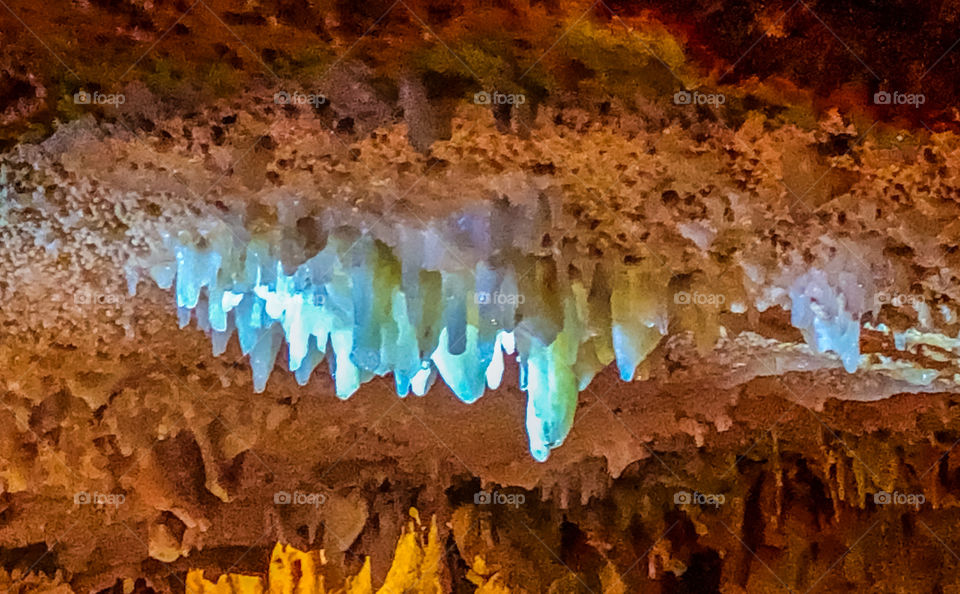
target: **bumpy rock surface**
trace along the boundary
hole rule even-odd
[[[328,587],[360,573],[368,555],[374,584],[384,584],[413,506],[437,518],[443,590],[561,592],[845,590],[948,591],[957,582],[958,396],[960,140],[944,121],[906,130],[865,116],[868,111],[799,107],[765,85],[765,104],[732,87],[725,108],[676,106],[664,67],[694,82],[673,38],[650,23],[639,34],[665,57],[636,76],[656,83],[625,99],[614,78],[579,87],[556,74],[578,70],[550,60],[547,70],[559,82],[548,91],[492,81],[501,92],[528,93],[532,101],[503,110],[459,101],[487,88],[469,81],[483,55],[450,41],[462,64],[441,46],[421,48],[429,65],[386,83],[368,61],[348,60],[318,86],[259,81],[225,98],[200,94],[189,108],[169,106],[150,85],[121,86],[128,100],[116,108],[70,106],[72,122],[24,136],[0,156],[0,367],[0,541],[1,583],[12,591],[185,590],[191,568],[206,574],[264,574],[276,541],[319,551]],[[529,457],[522,366],[508,357],[501,385],[466,405],[439,380],[424,396],[397,397],[394,376],[373,374],[347,400],[340,400],[328,363],[320,363],[304,386],[279,368],[256,394],[250,361],[235,338],[216,357],[202,328],[178,328],[175,296],[149,280],[148,269],[170,255],[164,233],[203,250],[210,227],[268,239],[282,263],[295,267],[320,252],[332,221],[399,249],[401,231],[505,206],[512,209],[511,246],[533,262],[518,319],[563,319],[554,300],[579,282],[592,296],[587,336],[597,374],[579,393],[569,428],[543,464]],[[250,13],[228,12],[227,27],[253,27],[306,28],[321,37],[377,18],[345,10],[335,22],[283,8],[254,7]],[[625,355],[613,353],[618,301],[629,320],[655,312],[657,339],[641,354],[634,382],[622,381]],[[593,23],[556,49],[561,56],[605,43],[614,53],[581,66],[594,71],[636,48]],[[439,268],[472,264],[468,243],[441,234]],[[323,90],[323,105],[277,104],[274,93]],[[45,121],[32,98],[7,115],[20,126]],[[131,39],[158,27],[147,9],[129,7],[143,22],[120,31]],[[643,270],[643,282],[604,285],[609,269]],[[542,322],[525,331],[552,342],[558,330]],[[51,77],[19,93],[43,98]],[[423,13],[441,31],[449,17]],[[40,82],[40,71],[16,76]]]

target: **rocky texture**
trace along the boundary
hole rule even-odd
[[[770,80],[720,88],[728,99],[721,109],[673,104],[675,90],[719,82],[687,64],[681,39],[646,16],[624,14],[635,35],[551,5],[492,9],[483,15],[411,5],[378,25],[336,68],[327,68],[387,7],[338,7],[325,17],[298,7],[119,6],[108,24],[125,44],[92,44],[106,8],[88,3],[71,8],[76,37],[60,37],[31,9],[10,5],[57,54],[84,42],[96,58],[56,65],[18,22],[3,28],[7,86],[4,137],[21,141],[0,156],[0,368],[0,511],[0,584],[12,591],[184,591],[189,575],[266,574],[275,541],[318,552],[331,585],[358,574],[369,555],[372,584],[383,585],[412,506],[438,518],[442,589],[461,593],[498,584],[515,591],[755,591],[806,590],[948,591],[955,586],[958,422],[956,416],[958,141],[946,111],[916,130],[874,120],[879,110],[863,106],[823,100],[831,84],[810,95]],[[530,459],[523,431],[526,399],[511,361],[502,386],[466,406],[439,383],[423,397],[397,398],[392,377],[374,377],[342,402],[323,363],[303,388],[288,373],[275,373],[259,395],[236,340],[217,358],[200,329],[177,329],[174,296],[131,274],[163,252],[163,232],[194,231],[220,219],[242,231],[277,238],[276,251],[296,263],[321,247],[312,220],[336,220],[390,242],[398,224],[415,225],[503,202],[536,206],[524,252],[554,265],[539,291],[606,265],[655,266],[668,330],[629,384],[608,366],[582,391],[569,435],[544,464]],[[470,27],[481,21],[511,31],[548,16],[558,25],[519,40]],[[486,88],[530,98],[507,109],[461,104]],[[77,106],[68,100],[79,88],[126,94],[121,106]],[[318,90],[326,96],[315,105],[277,104],[274,94]],[[805,47],[816,39],[797,34],[764,40],[772,49]],[[725,296],[725,307],[672,300],[679,293]],[[100,66],[134,63],[130,84]],[[771,21],[771,9],[753,11],[746,29]],[[730,62],[744,35],[715,50]],[[294,78],[255,75],[287,65]],[[562,42],[516,83],[566,28]],[[502,44],[469,45],[471,31]],[[499,62],[488,58],[504,48],[516,53]],[[445,43],[421,32],[435,25]],[[190,31],[212,23],[202,41]],[[890,40],[882,56],[904,47]]]
[[[527,94],[527,107],[557,100],[593,110],[613,100],[641,107],[657,96],[668,98],[680,87],[721,86],[748,106],[792,119],[833,107],[887,120],[909,121],[916,126],[956,126],[954,99],[957,95],[956,6],[954,2],[926,2],[916,10],[846,1],[715,3],[706,8],[695,2],[423,2],[252,2],[240,7],[230,2],[72,2],[57,0],[42,4],[11,1],[0,12],[0,93],[0,136],[6,145],[47,135],[59,121],[74,119],[83,113],[71,100],[77,90],[131,96],[150,90],[162,100],[150,107],[156,112],[189,110],[218,98],[231,97],[257,83],[282,84],[289,90],[335,94],[339,110],[353,122],[386,123],[402,108],[411,122],[421,122],[414,144],[422,148],[449,133],[450,105],[483,90]],[[873,102],[877,91],[924,95],[921,109]],[[371,84],[356,85],[357,73],[368,75]],[[111,109],[93,109],[110,118]]]
[[[140,281],[136,297],[128,296],[125,269],[131,257],[147,257],[161,229],[195,221],[209,210],[248,214],[247,224],[278,224],[273,194],[298,188],[297,170],[322,166],[327,174],[303,179],[322,185],[339,173],[340,194],[315,186],[313,197],[378,212],[393,194],[369,188],[407,187],[390,176],[419,170],[419,204],[465,199],[454,186],[471,171],[475,192],[510,195],[502,180],[563,186],[567,236],[594,250],[628,259],[650,245],[682,274],[702,274],[713,288],[727,285],[731,261],[769,261],[773,273],[783,245],[819,247],[824,232],[854,247],[860,237],[878,246],[862,257],[881,263],[892,293],[954,308],[949,224],[936,237],[897,205],[909,196],[915,209],[951,213],[953,137],[866,138],[847,155],[822,154],[821,142],[851,129],[828,120],[820,133],[744,127],[733,133],[718,126],[699,143],[681,128],[648,136],[541,123],[534,140],[501,137],[481,112],[454,125],[461,133],[423,158],[405,143],[402,128],[343,144],[330,133],[283,133],[312,121],[298,117],[273,127],[269,151],[248,170],[184,158],[194,145],[202,155],[205,126],[190,127],[192,140],[165,140],[164,130],[140,139],[80,122],[38,146],[25,145],[5,156],[4,295],[4,401],[8,427],[4,478],[7,519],[2,532],[14,567],[66,571],[75,588],[106,587],[119,577],[149,576],[152,587],[177,589],[188,567],[259,571],[273,540],[326,550],[328,558],[356,572],[363,554],[372,554],[374,579],[383,579],[407,506],[437,512],[449,540],[447,586],[454,587],[479,555],[509,583],[537,592],[574,571],[595,591],[604,572],[622,573],[653,547],[623,579],[630,589],[718,582],[759,588],[827,586],[885,579],[880,566],[915,555],[945,563],[951,556],[925,526],[954,548],[950,525],[955,395],[898,395],[918,387],[891,377],[875,359],[853,375],[807,347],[781,307],[720,316],[720,343],[696,341],[709,322],[674,308],[669,338],[647,360],[643,381],[623,384],[609,368],[584,390],[570,436],[545,465],[526,455],[522,427],[524,399],[509,365],[505,384],[468,407],[439,385],[423,398],[398,399],[386,377],[367,384],[345,403],[337,400],[328,374],[319,370],[305,389],[284,374],[274,375],[263,395],[254,394],[246,361],[232,340],[224,357],[214,358],[202,331],[177,329],[171,295]],[[861,350],[952,374],[950,343],[899,350],[883,332],[867,330]],[[881,304],[873,321],[901,329],[919,325],[954,336],[955,328],[937,311],[925,322],[904,301]],[[232,112],[205,116],[212,127],[237,118],[220,148],[240,153],[231,138],[258,139],[263,129],[254,116]],[[810,206],[789,191],[825,174],[847,191]],[[520,509],[475,506],[474,494],[484,487],[527,497]],[[703,250],[678,231],[686,220],[730,230]],[[872,496],[881,489],[926,495],[923,508],[875,506]],[[724,494],[718,509],[674,505],[677,491]],[[277,491],[325,494],[322,507],[273,505]],[[914,552],[864,557],[896,529]],[[77,492],[125,495],[117,508],[76,505]],[[514,550],[531,550],[545,565],[516,563]],[[205,187],[226,175],[202,201],[183,187]],[[560,152],[569,156],[543,171],[537,164]],[[295,140],[333,147],[307,153]],[[711,220],[712,193],[726,206]],[[271,190],[269,171],[288,177]],[[952,576],[933,573],[918,580],[948,581]],[[587,183],[607,193],[591,201]],[[765,234],[737,231],[747,221]],[[708,149],[730,135],[725,152]],[[841,205],[856,198],[862,214]],[[889,396],[876,404],[845,402]]]

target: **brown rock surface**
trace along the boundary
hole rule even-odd
[[[836,7],[802,6],[762,41],[764,53],[736,66],[727,108],[686,110],[669,102],[677,82],[719,81],[688,69],[683,55],[663,54],[672,77],[648,57],[636,63],[630,36],[576,29],[524,86],[508,87],[533,60],[520,51],[491,84],[530,95],[528,107],[495,111],[462,102],[482,87],[422,27],[432,28],[478,69],[466,21],[517,30],[540,17],[550,22],[515,47],[550,48],[570,14],[553,4],[493,8],[477,18],[461,7],[413,3],[373,28],[348,60],[333,64],[389,6],[94,4],[10,5],[0,15],[0,120],[7,149],[0,157],[0,586],[10,592],[183,591],[187,572],[264,573],[275,541],[324,552],[330,579],[340,583],[371,555],[374,583],[382,583],[411,506],[439,519],[445,590],[473,592],[468,575],[496,576],[512,590],[534,592],[953,591],[958,587],[959,414],[957,337],[959,146],[946,104],[956,80],[953,53],[926,82],[916,76],[934,55],[917,56],[897,82],[922,85],[932,98],[921,113],[882,111],[863,103],[878,82],[861,76],[847,104],[843,58],[816,84],[800,50],[828,39],[808,15],[819,14],[862,53],[869,31],[887,33],[870,62],[900,58],[912,48],[900,26],[877,16],[861,28]],[[549,196],[555,225],[538,251],[586,269],[602,259],[662,259],[671,288],[707,285],[745,298],[744,315],[671,312],[670,332],[644,364],[641,380],[623,384],[609,367],[583,391],[571,434],[544,464],[529,457],[523,423],[525,399],[512,364],[501,388],[466,406],[440,382],[424,397],[397,398],[390,376],[370,381],[347,401],[338,400],[324,364],[304,388],[278,368],[263,394],[253,394],[249,365],[234,339],[223,357],[212,357],[208,338],[194,327],[178,329],[171,295],[144,279],[130,297],[124,270],[156,249],[159,232],[223,216],[252,227],[282,224],[285,199],[306,195],[309,207],[358,224],[385,213],[406,222],[448,214],[455,205]],[[931,315],[887,303],[872,313],[859,345],[867,361],[853,374],[807,347],[779,298],[762,293],[793,261],[818,262],[849,252],[866,266],[878,290],[923,300]],[[725,65],[778,14],[774,6],[752,7],[734,20],[723,2],[687,33],[687,54]],[[611,4],[600,23],[618,26],[611,9],[663,51],[674,39],[628,3]],[[129,101],[116,110],[79,108],[68,99],[80,87],[124,92]],[[272,94],[286,85],[297,74],[296,88],[323,90],[330,102],[317,108],[275,104]],[[926,339],[899,351],[881,323],[896,331],[923,326]],[[495,491],[522,505],[484,505],[476,496]],[[743,27],[742,34],[704,49],[702,38]],[[933,30],[929,52],[946,51],[949,29]],[[931,369],[937,380],[919,386],[903,373]],[[929,117],[930,128],[902,129],[889,122]],[[944,5],[926,12],[953,23],[957,12]],[[773,76],[784,75],[805,90],[791,95]],[[682,7],[660,15],[668,24],[694,9]],[[81,57],[107,29],[116,38]],[[622,54],[640,74],[616,62]]]

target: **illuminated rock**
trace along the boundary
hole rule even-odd
[[[249,356],[255,392],[264,391],[284,342],[287,367],[302,386],[322,361],[326,361],[338,398],[348,398],[373,377],[392,374],[398,396],[426,394],[438,376],[462,402],[472,403],[500,385],[507,365],[516,360],[520,389],[527,393],[526,426],[531,454],[541,462],[564,441],[572,426],[578,398],[598,372],[615,361],[622,381],[630,381],[671,330],[693,332],[699,353],[709,353],[723,332],[720,314],[746,314],[751,295],[759,312],[775,304],[790,311],[790,320],[816,354],[834,354],[850,374],[863,365],[923,387],[937,379],[935,371],[906,369],[887,360],[860,357],[861,316],[869,310],[870,280],[849,257],[826,258],[817,265],[789,265],[776,277],[746,269],[752,290],[735,274],[713,286],[700,277],[670,297],[671,272],[654,258],[628,263],[617,260],[595,266],[580,278],[569,278],[557,257],[534,257],[495,236],[497,209],[455,215],[426,224],[399,223],[381,238],[352,227],[327,223],[325,246],[307,253],[290,252],[285,228],[269,230],[255,237],[217,221],[200,231],[164,234],[165,253],[155,254],[145,269],[161,288],[175,287],[177,313],[182,328],[193,320],[211,336],[214,354],[222,354],[235,330],[242,354]],[[906,349],[905,333],[891,336],[898,350]]]

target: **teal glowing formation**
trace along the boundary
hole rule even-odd
[[[520,387],[527,394],[526,425],[532,456],[541,461],[566,438],[572,424],[578,395],[601,369],[616,360],[624,380],[632,379],[639,364],[666,333],[666,312],[650,288],[660,283],[640,267],[622,267],[609,278],[596,275],[590,285],[560,273],[551,259],[524,256],[507,248],[488,258],[472,258],[466,250],[453,254],[429,232],[408,234],[399,250],[356,230],[340,229],[329,234],[322,249],[294,266],[280,257],[277,238],[254,238],[219,225],[210,231],[169,236],[165,241],[169,253],[149,267],[149,273],[161,288],[175,287],[181,328],[193,319],[212,337],[214,355],[222,354],[235,331],[243,354],[249,356],[255,391],[263,392],[285,340],[287,347],[287,366],[302,386],[325,359],[340,398],[347,398],[372,377],[392,374],[398,395],[424,395],[439,376],[463,402],[471,403],[501,384],[506,358],[516,356]]]
[[[669,319],[681,330],[693,330],[701,347],[711,349],[717,337],[721,312],[743,313],[750,301],[735,278],[710,288],[732,298],[693,308],[689,292],[669,293],[677,278],[653,259],[627,262],[619,258],[563,261],[547,249],[531,255],[530,243],[489,216],[462,214],[425,225],[395,225],[376,238],[369,232],[329,222],[316,240],[307,240],[296,225],[280,225],[257,234],[217,221],[202,229],[165,235],[161,251],[142,264],[162,289],[174,287],[181,328],[193,320],[212,337],[214,355],[222,355],[234,333],[252,368],[254,391],[263,392],[284,344],[287,367],[304,386],[323,360],[332,375],[337,396],[346,399],[372,378],[392,374],[398,395],[424,395],[439,377],[462,402],[472,403],[500,385],[507,365],[516,360],[520,389],[527,394],[526,426],[531,454],[541,462],[565,440],[571,428],[579,394],[602,369],[615,362],[623,381],[632,381],[646,359],[667,333]],[[861,364],[859,315],[865,310],[864,284],[836,263],[836,270],[811,267],[783,277],[779,304],[792,311],[792,321],[818,353],[833,352],[851,373]]]

